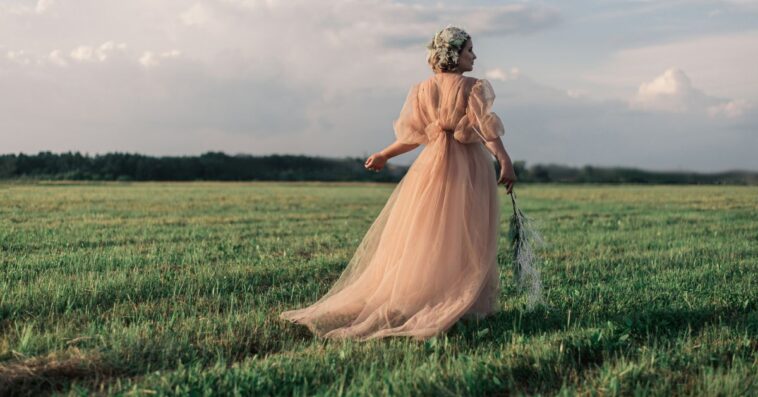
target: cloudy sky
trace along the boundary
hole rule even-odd
[[[410,86],[432,74],[425,62],[425,44],[437,30],[451,23],[472,33],[477,60],[471,76],[490,79],[496,92],[495,109],[506,125],[505,145],[514,160],[573,165],[622,165],[650,169],[711,171],[758,168],[758,1],[736,0],[709,1],[607,0],[498,2],[494,1],[285,0],[0,0],[0,153],[81,151],[92,154],[117,151],[161,155],[191,155],[211,151],[258,154],[278,153],[335,156],[365,156],[393,142],[392,120],[397,116]],[[422,148],[391,160],[408,165]]]

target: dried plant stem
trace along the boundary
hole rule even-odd
[[[510,194],[513,208],[513,212],[510,222],[509,239],[511,244],[512,252],[513,280],[519,291],[527,293],[527,309],[531,310],[539,303],[543,303],[541,278],[539,273],[538,264],[539,260],[534,251],[534,245],[543,243],[541,236],[531,223],[531,221],[518,207],[516,203],[515,191],[512,190]]]

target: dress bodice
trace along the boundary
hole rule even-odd
[[[500,119],[491,109],[495,96],[491,85],[486,79],[478,79],[453,73],[438,73],[411,87],[398,119],[393,123],[397,139],[402,142],[422,144],[431,142],[443,133],[452,133],[455,140],[461,143],[473,143],[497,139],[504,134],[504,128]]]

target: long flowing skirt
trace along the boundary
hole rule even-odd
[[[448,133],[443,133],[424,148],[390,196],[384,207],[365,235],[347,266],[330,290],[312,305],[301,309],[281,312],[280,318],[307,326],[317,336],[328,338],[350,338],[361,340],[391,336],[409,336],[421,340],[443,333],[462,317],[484,317],[497,311],[500,282],[497,260],[497,242],[499,222],[499,202],[494,168],[489,154],[481,143],[461,144]]]

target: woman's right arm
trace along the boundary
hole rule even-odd
[[[417,110],[418,106],[418,90],[419,84],[415,84],[409,89],[406,99],[401,109],[399,117],[393,123],[396,141],[379,152],[372,154],[366,161],[364,165],[368,170],[381,171],[388,159],[412,150],[423,144],[427,141],[424,131],[425,125],[425,121]]]
[[[420,144],[414,143],[404,143],[396,141],[378,153],[384,155],[388,159],[394,157],[412,150],[420,146]]]
[[[389,159],[417,148],[420,144],[403,143],[398,141],[396,141],[379,152],[372,154],[366,161],[364,165],[366,169],[377,171],[377,172],[381,170]]]

